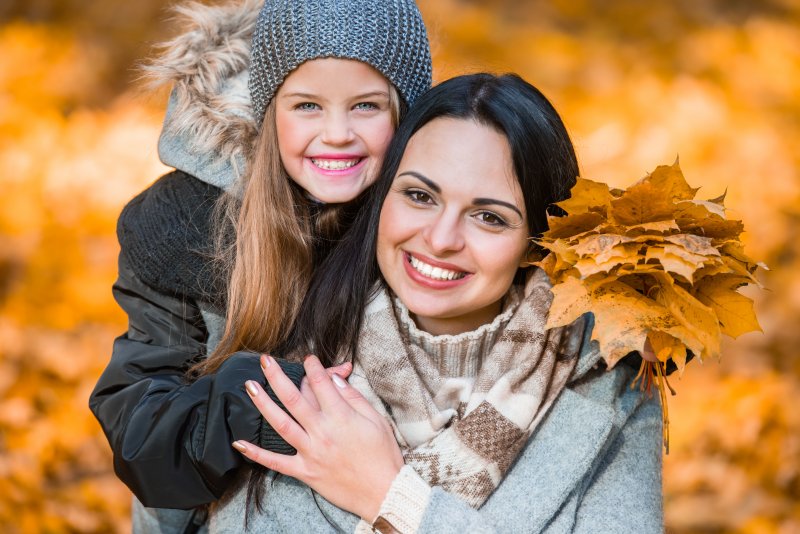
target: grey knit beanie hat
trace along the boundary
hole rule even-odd
[[[267,106],[287,76],[304,62],[312,59],[329,57],[360,60],[374,67],[392,82],[408,106],[431,86],[432,66],[428,39],[421,15],[413,0],[266,0],[257,21],[252,43],[249,87],[256,123],[261,125]]]

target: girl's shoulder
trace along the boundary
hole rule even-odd
[[[138,278],[151,287],[166,294],[183,296],[199,300],[214,300],[207,297],[216,293],[213,289],[211,262],[213,255],[213,239],[212,222],[214,206],[222,194],[222,190],[181,171],[174,171],[163,176],[131,200],[123,209],[117,224],[117,234],[123,255]]]

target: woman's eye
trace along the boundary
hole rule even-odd
[[[295,107],[296,110],[303,111],[316,111],[320,109],[320,105],[310,102],[302,102],[304,103],[297,104]]]
[[[507,226],[506,221],[499,216],[491,212],[481,212],[476,215],[478,220],[482,223],[495,227],[503,227]]]
[[[413,202],[419,204],[431,204],[432,200],[431,196],[427,192],[420,190],[413,189],[405,191],[405,195]]]

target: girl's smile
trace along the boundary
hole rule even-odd
[[[342,171],[351,171],[366,160],[363,156],[344,154],[337,155],[333,154],[330,155],[321,155],[313,156],[308,158],[315,167],[321,172],[328,171],[333,175]]]

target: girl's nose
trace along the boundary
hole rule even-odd
[[[460,218],[457,213],[449,213],[445,211],[441,213],[424,228],[423,236],[427,242],[431,252],[439,254],[460,251],[464,246],[464,238]]]
[[[351,123],[346,114],[340,113],[332,113],[326,117],[323,127],[322,137],[322,141],[328,145],[339,146],[348,144],[354,139],[354,135]]]

